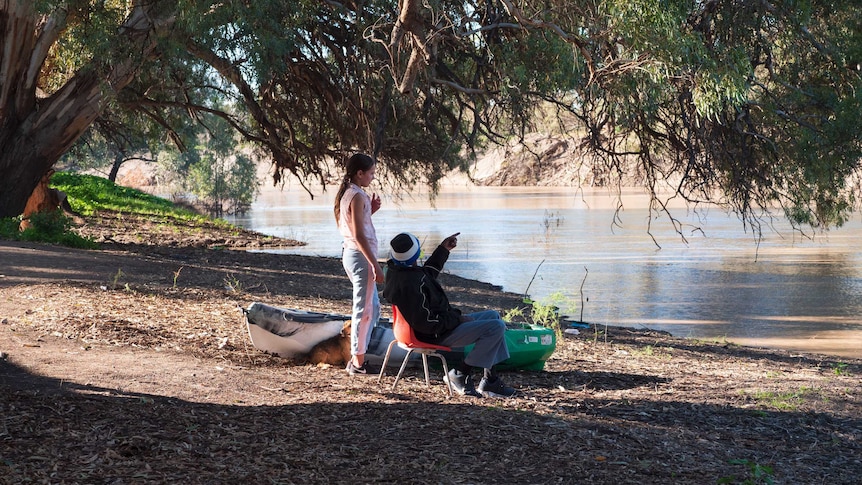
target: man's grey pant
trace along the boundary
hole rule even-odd
[[[450,347],[463,347],[475,343],[475,347],[470,352],[465,359],[466,364],[475,367],[488,368],[509,358],[509,354],[505,339],[506,326],[499,313],[493,310],[487,310],[466,315],[472,318],[472,320],[461,324],[449,335],[438,343]]]

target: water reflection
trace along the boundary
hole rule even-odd
[[[684,223],[685,244],[666,217],[650,220],[642,198],[638,193],[624,194],[620,225],[615,225],[615,199],[604,192],[586,193],[555,189],[464,188],[443,190],[432,209],[422,194],[399,202],[384,197],[384,206],[374,217],[382,249],[397,232],[411,231],[422,239],[426,250],[456,231],[462,234],[446,268],[453,273],[497,284],[512,292],[527,292],[538,301],[557,292],[579,306],[582,282],[585,305],[569,313],[590,323],[631,326],[647,326],[681,336],[725,339],[750,345],[773,346],[862,357],[862,267],[855,245],[862,233],[862,225],[857,221],[812,240],[794,233],[787,224],[775,223],[778,233],[768,232],[758,247],[737,218],[717,210],[694,214],[677,207],[674,215]],[[340,239],[334,225],[331,205],[334,189],[311,200],[305,192],[271,190],[264,193],[247,215],[231,222],[265,233],[307,241],[308,245],[288,252],[335,257],[340,256]]]

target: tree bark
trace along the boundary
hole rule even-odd
[[[128,160],[124,153],[119,153],[115,155],[108,177],[108,180],[112,182],[116,182],[117,177],[120,168],[123,163]]]
[[[41,178],[86,130],[100,114],[108,102],[133,79],[142,62],[154,53],[156,31],[172,21],[172,8],[157,10],[174,2],[150,2],[136,5],[118,32],[117,45],[118,52],[136,52],[135,56],[120,56],[112,62],[94,63],[83,68],[54,93],[42,100],[37,97],[37,79],[50,45],[56,41],[60,27],[66,20],[66,11],[60,11],[54,16],[37,18],[32,0],[0,0],[0,34],[4,47],[0,52],[0,175],[0,217],[14,217],[21,214],[28,198]]]

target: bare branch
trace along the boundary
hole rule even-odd
[[[436,84],[444,85],[462,93],[472,95],[485,95],[490,93],[484,89],[472,88],[468,88],[460,85],[453,82],[435,78],[431,80],[431,83]]]
[[[283,143],[278,134],[278,130],[268,117],[258,102],[256,95],[237,67],[228,60],[218,56],[215,52],[189,39],[186,43],[186,47],[190,53],[210,65],[239,90],[244,104],[263,131],[263,136],[251,138],[262,143],[270,149],[279,165],[289,169],[293,172],[295,168],[295,163],[282,148]]]

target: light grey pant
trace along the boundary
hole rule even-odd
[[[343,266],[353,285],[353,300],[351,342],[351,355],[364,355],[367,350],[373,327],[379,319],[380,313],[380,303],[376,284],[372,276],[373,272],[363,254],[357,250],[345,249],[342,258]]]
[[[463,347],[475,343],[475,347],[471,350],[464,360],[465,364],[475,367],[488,368],[509,358],[509,353],[505,339],[506,326],[499,313],[493,309],[469,314],[472,320],[461,324],[449,335],[438,343],[451,347]]]

